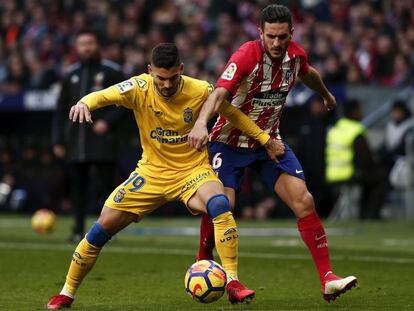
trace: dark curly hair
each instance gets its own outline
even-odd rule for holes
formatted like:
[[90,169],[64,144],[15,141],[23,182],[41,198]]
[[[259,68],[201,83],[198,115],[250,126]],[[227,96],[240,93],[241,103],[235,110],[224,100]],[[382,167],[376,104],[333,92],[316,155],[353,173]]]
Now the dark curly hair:
[[281,5],[269,5],[263,9],[261,15],[261,27],[263,30],[265,22],[270,23],[288,23],[290,31],[291,29],[292,31],[292,22],[290,10],[285,6]]
[[154,47],[152,51],[151,60],[151,64],[156,67],[161,68],[169,69],[178,66],[180,63],[180,59],[178,49],[174,43],[161,43]]

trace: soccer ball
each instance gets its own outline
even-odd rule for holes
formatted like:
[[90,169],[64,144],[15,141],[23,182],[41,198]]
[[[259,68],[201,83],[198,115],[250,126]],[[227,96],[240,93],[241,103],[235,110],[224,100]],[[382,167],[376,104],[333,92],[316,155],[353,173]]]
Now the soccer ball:
[[226,273],[222,267],[217,263],[211,260],[203,260],[195,262],[192,266],[189,267],[185,276],[185,287],[187,292],[193,299],[202,303],[211,303],[221,298],[224,293],[227,279]]
[[52,231],[54,227],[56,219],[56,217],[54,213],[50,210],[44,208],[36,211],[32,217],[31,222],[32,228],[37,232],[41,234],[44,234]]

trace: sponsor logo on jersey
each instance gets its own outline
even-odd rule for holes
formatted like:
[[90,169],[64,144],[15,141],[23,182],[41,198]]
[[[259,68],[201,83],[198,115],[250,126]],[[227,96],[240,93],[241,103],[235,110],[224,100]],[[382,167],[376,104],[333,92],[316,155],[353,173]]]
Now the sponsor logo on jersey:
[[183,116],[184,122],[189,123],[191,123],[193,120],[193,110],[190,108],[186,108],[184,111]]
[[285,74],[284,81],[284,83],[289,84],[290,82],[291,77],[293,73],[294,72],[290,69],[288,69]]
[[237,65],[234,63],[230,63],[223,73],[221,77],[222,79],[227,80],[232,80],[237,70]]
[[173,130],[168,129],[164,129],[159,127],[150,131],[150,137],[151,139],[155,139],[159,142],[161,143],[176,144],[186,142],[188,141],[188,135],[180,136],[178,132]]
[[256,106],[265,107],[279,107],[285,103],[288,92],[265,92],[259,94],[254,98],[252,100],[252,105]]
[[147,83],[146,81],[139,78],[135,78],[135,80],[140,88],[144,88]]
[[128,80],[126,80],[124,81],[117,84],[116,83],[116,87],[120,93],[121,94],[123,94],[133,89],[135,85],[132,81]]
[[210,171],[206,171],[199,174],[195,177],[187,181],[186,182],[182,188],[181,191],[182,193],[197,186],[198,183],[212,175]]
[[114,199],[113,197],[114,202],[119,203],[122,201],[126,193],[126,192],[123,188],[119,189],[117,193],[115,194]]

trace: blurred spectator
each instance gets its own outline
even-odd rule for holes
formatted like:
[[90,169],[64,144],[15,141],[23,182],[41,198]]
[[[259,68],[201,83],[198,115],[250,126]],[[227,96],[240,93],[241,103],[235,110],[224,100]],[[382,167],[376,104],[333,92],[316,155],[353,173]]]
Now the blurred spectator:
[[413,67],[410,60],[409,56],[400,53],[395,56],[394,60],[393,69],[393,75],[392,73],[390,84],[395,87],[401,87],[410,85],[413,81],[412,69]]
[[393,40],[387,35],[380,35],[377,40],[376,54],[375,61],[375,71],[377,80],[379,84],[386,85],[391,85],[392,81],[392,77],[394,66],[394,61],[395,53]]
[[12,94],[20,92],[23,90],[28,88],[29,84],[29,70],[22,57],[18,54],[13,54],[9,59],[7,67],[7,71],[6,75],[4,79],[0,85],[0,92],[8,94]]
[[8,146],[2,145],[0,147],[0,211],[11,211],[10,204],[10,196],[15,187],[16,183],[16,177],[18,173],[16,166],[16,162],[10,149]]
[[[406,154],[405,140],[409,132],[414,130],[414,119],[412,118],[412,114],[405,102],[401,100],[397,100],[393,104],[390,115],[391,119],[386,126],[384,139],[384,143],[380,151],[382,158],[382,162],[388,176],[396,165],[397,161],[402,160]],[[398,184],[398,180],[395,181],[394,186]],[[398,179],[398,175],[394,177]]]
[[[186,63],[195,65],[192,72],[198,73],[200,77],[213,79],[216,74],[221,71],[225,61],[242,42],[257,38],[257,25],[261,10],[266,1],[238,1],[230,0],[192,1],[188,0],[172,1],[161,0],[101,1],[64,1],[32,0],[23,2],[6,0],[0,3],[0,47],[7,63],[14,54],[23,54],[28,50],[32,50],[42,65],[59,73],[74,60],[74,51],[70,48],[76,33],[87,26],[98,31],[103,40],[102,51],[105,58],[124,64],[126,70],[130,71],[130,61],[123,52],[124,48],[143,51],[143,57],[147,59],[148,48],[162,41],[181,42],[180,50]],[[295,21],[294,39],[300,42],[308,52],[311,63],[321,72],[325,81],[339,82],[348,81],[354,84],[378,83],[389,86],[402,86],[409,82],[405,78],[413,76],[414,34],[414,2],[402,0],[388,1],[382,0],[322,1],[285,1],[290,5]],[[217,62],[218,72],[210,73],[211,67],[202,63],[214,63],[209,53],[199,54],[200,50],[208,51],[220,49],[213,57]],[[200,57],[196,62],[193,58],[196,54]],[[25,89],[27,85],[23,84],[21,88]]]
[[325,159],[326,137],[328,128],[333,122],[332,112],[328,112],[323,102],[322,98],[318,96],[314,96],[309,103],[308,110],[302,114],[303,118],[300,123],[298,132],[297,155],[304,171],[308,188],[314,197],[315,205],[320,216],[324,217],[328,216],[332,206],[331,198],[327,184],[325,180],[325,168],[326,166]]
[[359,186],[361,191],[359,206],[359,219],[379,219],[382,206],[385,200],[387,187],[386,175],[382,168],[376,160],[368,144],[365,134],[365,129],[360,121],[362,118],[362,109],[360,103],[356,100],[350,100],[344,104],[344,117],[340,118],[328,132],[327,136],[326,155],[326,179],[331,185],[333,190],[334,198],[337,202],[341,193],[346,186],[355,184]]
[[[68,119],[68,114],[70,107],[86,94],[105,88],[120,82],[124,79],[119,66],[107,60],[101,59],[97,37],[95,33],[88,31],[82,31],[76,37],[75,46],[80,62],[73,65],[62,80],[62,87],[58,103],[58,108],[55,115],[53,133],[54,152],[57,157],[62,159],[65,155],[71,166],[71,190],[75,203],[75,224],[73,228],[71,240],[77,242],[83,238],[86,214],[88,209],[88,196],[94,193],[103,201],[114,186],[115,180],[115,165],[116,155],[119,138],[107,131],[116,119],[122,117],[123,113],[129,113],[125,110],[107,107],[94,114],[94,124],[72,124]],[[96,202],[97,207],[103,204]]]

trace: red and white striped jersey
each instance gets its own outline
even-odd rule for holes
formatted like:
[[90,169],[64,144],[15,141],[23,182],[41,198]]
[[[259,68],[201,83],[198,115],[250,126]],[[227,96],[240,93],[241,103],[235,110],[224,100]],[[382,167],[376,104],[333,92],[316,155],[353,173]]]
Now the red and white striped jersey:
[[[272,61],[266,53],[261,40],[245,42],[230,58],[223,73],[216,83],[216,87],[224,87],[233,95],[232,104],[237,107],[266,132],[276,137],[279,133],[278,127],[283,108],[289,91],[293,87],[298,74],[308,74],[309,66],[306,51],[297,43],[292,40],[282,61]],[[219,116],[211,132],[210,141],[219,141],[234,147],[246,147],[253,148],[261,146],[256,141],[246,136],[238,129],[232,126],[223,116]]]

